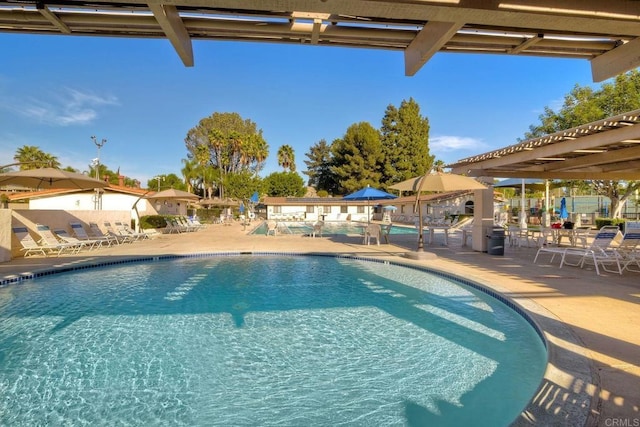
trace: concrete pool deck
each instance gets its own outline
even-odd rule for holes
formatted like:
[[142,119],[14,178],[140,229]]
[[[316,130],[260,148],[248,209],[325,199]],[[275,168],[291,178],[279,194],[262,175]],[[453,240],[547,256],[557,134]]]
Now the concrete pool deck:
[[549,346],[550,360],[541,389],[516,425],[640,426],[640,277],[640,273],[626,272],[622,275],[603,273],[600,277],[592,270],[573,267],[558,268],[558,264],[533,263],[536,249],[506,247],[504,257],[474,251],[460,245],[460,233],[451,234],[448,247],[441,244],[442,236],[437,235],[434,244],[425,246],[425,251],[437,255],[434,259],[414,260],[403,256],[417,247],[417,235],[390,235],[390,244],[365,246],[359,236],[329,236],[314,238],[292,235],[265,236],[247,234],[249,229],[237,223],[230,225],[209,225],[206,229],[191,233],[160,235],[151,240],[58,257],[18,258],[0,265],[0,280],[35,272],[88,264],[100,264],[124,258],[151,255],[176,255],[218,251],[330,253],[387,259],[394,262],[422,266],[451,273],[487,286],[511,299],[523,308],[543,330]]

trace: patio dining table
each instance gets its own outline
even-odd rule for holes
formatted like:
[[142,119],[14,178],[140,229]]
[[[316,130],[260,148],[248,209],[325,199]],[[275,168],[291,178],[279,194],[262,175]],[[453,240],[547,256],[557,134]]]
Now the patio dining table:
[[452,227],[448,225],[428,225],[424,227],[427,229],[429,237],[428,238],[428,244],[432,244],[434,239],[435,231],[440,230],[444,231],[444,243],[447,247],[449,243],[448,237],[449,231]]

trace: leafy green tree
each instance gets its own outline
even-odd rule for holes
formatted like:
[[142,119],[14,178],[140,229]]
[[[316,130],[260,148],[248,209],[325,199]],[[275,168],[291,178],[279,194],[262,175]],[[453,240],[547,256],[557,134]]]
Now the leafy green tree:
[[[201,165],[205,163],[219,170],[221,184],[224,183],[228,174],[249,171],[256,173],[261,170],[268,155],[268,145],[262,136],[262,130],[258,129],[255,123],[250,120],[244,120],[238,113],[213,113],[211,116],[201,119],[198,125],[188,131],[185,141],[189,159],[194,160]],[[220,196],[224,198],[224,184],[220,188]]]
[[313,187],[320,191],[324,191],[330,194],[336,194],[338,189],[337,179],[331,168],[333,160],[330,145],[322,138],[319,142],[310,147],[309,152],[305,154],[308,159],[304,161],[307,168],[303,173],[309,177],[308,181],[308,185]]
[[264,180],[264,189],[267,195],[277,197],[303,197],[306,192],[303,178],[295,172],[274,172],[266,177]]
[[174,173],[167,174],[160,174],[155,176],[161,179],[154,178],[147,181],[147,188],[154,190],[160,189],[160,191],[168,189],[175,189],[184,191],[188,191],[187,186],[183,180]]
[[334,140],[331,147],[333,162],[331,170],[337,178],[339,183],[338,191],[344,194],[353,192],[368,185],[372,187],[379,187],[382,175],[381,171],[384,158],[379,131],[366,121],[351,125],[348,129],[343,138]]
[[[576,85],[570,93],[565,96],[563,106],[556,112],[545,106],[544,113],[539,116],[540,123],[536,125],[531,125],[524,138],[528,139],[539,137],[581,125],[640,108],[640,71],[635,70],[628,73],[619,75],[611,82],[605,83],[599,88],[583,87]],[[640,182],[636,181],[600,180],[589,180],[588,183],[598,194],[609,198],[611,202],[611,217],[618,218],[624,205],[640,186]]]
[[384,157],[384,163],[382,181],[386,186],[427,173],[431,169],[434,159],[429,150],[429,135],[430,127],[428,119],[420,115],[420,106],[411,98],[402,101],[399,108],[389,104],[382,120],[381,135]]
[[60,168],[61,165],[57,157],[43,151],[39,147],[24,145],[16,150],[14,157],[15,161],[20,163],[20,170],[25,170],[41,168],[45,167]]
[[285,144],[280,147],[277,154],[278,158],[278,165],[282,167],[286,171],[288,170],[292,172],[296,172],[295,157],[293,148],[289,145]]
[[263,180],[255,174],[249,171],[243,171],[229,174],[226,179],[227,196],[234,199],[246,201],[250,199],[254,192],[262,193]]

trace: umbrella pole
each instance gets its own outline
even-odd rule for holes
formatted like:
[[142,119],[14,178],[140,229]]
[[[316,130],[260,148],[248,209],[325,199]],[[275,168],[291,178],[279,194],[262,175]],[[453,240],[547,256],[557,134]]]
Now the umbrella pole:
[[422,204],[418,203],[418,209],[419,221],[418,219],[419,228],[418,232],[419,232],[418,246],[417,251],[419,252],[423,252],[424,250],[424,246],[423,225],[423,221],[421,209],[421,205]]

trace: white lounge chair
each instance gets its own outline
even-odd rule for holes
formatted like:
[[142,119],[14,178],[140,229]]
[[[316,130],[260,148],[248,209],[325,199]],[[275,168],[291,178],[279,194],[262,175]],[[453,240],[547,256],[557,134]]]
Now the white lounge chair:
[[[601,251],[610,246],[611,244],[620,234],[618,227],[614,226],[603,226],[595,236],[591,246],[584,248],[571,248],[563,247],[543,246],[539,248],[533,262],[536,263],[541,254],[551,254],[550,264],[552,263],[556,256],[561,256],[560,268],[565,264],[577,266],[584,264],[583,257],[590,256],[593,258],[594,251]],[[581,257],[577,263],[567,262],[567,256],[571,257],[576,256]]]
[[[617,255],[612,252],[606,250],[611,248],[612,243],[621,236],[620,229],[616,226],[604,226],[597,233],[591,245],[587,248],[565,248],[561,258],[560,269],[565,265],[578,266],[582,268],[585,264],[593,262],[593,264],[597,274],[600,275],[599,265],[604,267],[604,264],[612,265],[615,264],[617,273],[621,273],[621,265]],[[568,261],[568,257],[578,257],[578,261],[574,262]]]
[[74,243],[70,243],[58,240],[57,236],[55,235],[47,225],[40,224],[36,224],[36,231],[40,238],[38,243],[49,248],[50,252],[55,252],[59,255],[66,251],[73,253],[77,253],[82,247],[82,245]]
[[128,225],[121,221],[114,221],[115,231],[121,235],[128,236],[135,241],[147,239],[150,237],[145,233],[140,233],[133,230]]
[[66,230],[58,228],[53,230],[54,234],[65,243],[74,244],[78,247],[77,248],[76,253],[83,249],[87,249],[90,250],[101,246],[102,242],[99,240],[81,240],[75,237],[70,235]]
[[138,239],[137,237],[131,236],[119,230],[112,225],[110,221],[103,221],[103,225],[106,230],[108,235],[116,237],[120,243],[131,243]]
[[640,253],[638,249],[640,245],[640,230],[636,229],[627,229],[623,237],[618,246],[616,246],[607,251],[607,254],[611,253],[617,260],[617,270],[609,270],[607,267],[612,264],[609,259],[596,257],[596,261],[600,264],[605,271],[616,272],[621,274],[625,270],[636,272],[640,272]]
[[72,232],[76,238],[82,241],[97,241],[101,244],[94,247],[100,247],[106,244],[109,248],[113,243],[118,243],[114,239],[108,236],[100,237],[90,237],[86,231],[81,223],[77,222],[69,222]]
[[109,234],[104,233],[97,223],[93,222],[89,222],[89,228],[92,238],[96,238],[107,239],[112,243],[119,244],[123,243],[125,239],[115,235]]
[[28,227],[12,227],[12,231],[22,246],[21,251],[23,252],[23,256],[26,257],[33,256],[39,254],[45,256],[47,256],[51,249],[46,246],[39,245],[37,241],[31,236],[27,228]]

